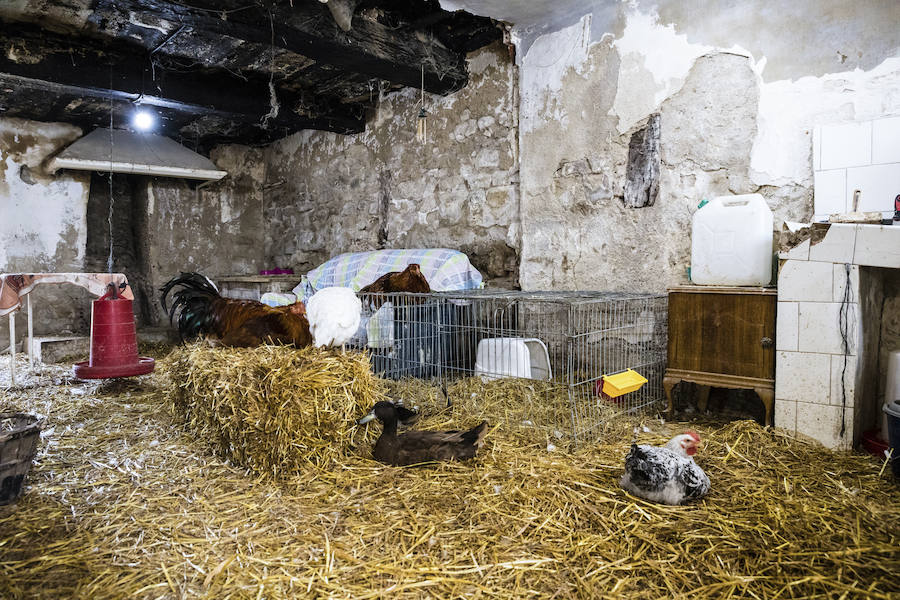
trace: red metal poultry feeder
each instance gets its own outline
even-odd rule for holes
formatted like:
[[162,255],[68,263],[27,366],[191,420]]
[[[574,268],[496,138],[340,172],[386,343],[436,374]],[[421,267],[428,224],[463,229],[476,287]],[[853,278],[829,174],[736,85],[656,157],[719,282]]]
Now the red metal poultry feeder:
[[98,379],[128,377],[146,374],[154,371],[155,361],[151,358],[138,356],[135,323],[131,300],[119,298],[112,287],[111,291],[92,303],[91,339],[90,356],[88,361],[79,362],[74,365],[74,375],[80,379]]

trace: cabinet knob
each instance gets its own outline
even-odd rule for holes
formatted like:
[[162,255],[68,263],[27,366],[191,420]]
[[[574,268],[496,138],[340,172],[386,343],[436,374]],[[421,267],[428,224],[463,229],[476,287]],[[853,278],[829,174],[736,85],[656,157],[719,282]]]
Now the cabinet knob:
[[773,342],[772,338],[767,337],[763,337],[761,340],[761,346],[764,348],[769,348],[773,346]]

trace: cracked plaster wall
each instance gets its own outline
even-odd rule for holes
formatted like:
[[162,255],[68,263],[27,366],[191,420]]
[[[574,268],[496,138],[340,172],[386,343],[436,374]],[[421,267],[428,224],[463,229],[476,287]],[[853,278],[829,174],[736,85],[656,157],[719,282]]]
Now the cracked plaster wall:
[[[225,179],[199,189],[180,180],[134,176],[114,189],[114,270],[127,273],[138,301],[135,310],[139,324],[157,324],[163,316],[155,292],[170,277],[183,270],[198,270],[211,275],[255,273],[264,266],[262,191],[265,168],[262,150],[236,146],[224,146],[214,149],[211,159],[230,174]],[[79,128],[59,123],[44,123],[14,119],[0,119],[0,272],[72,272],[105,270],[108,244],[107,178],[96,176],[98,206],[89,212],[91,172],[63,171],[51,176],[42,169],[47,159],[83,134]],[[78,286],[48,286],[39,288],[33,300],[35,334],[88,333],[92,296]],[[16,315],[16,338],[21,342],[27,330],[24,310]],[[8,319],[0,319],[0,349],[8,346]],[[95,239],[88,253],[89,231]]]
[[[0,272],[81,271],[83,266],[87,228],[86,215],[90,175],[78,173],[47,174],[42,167],[46,159],[82,134],[78,127],[57,123],[43,123],[18,119],[0,119]],[[39,290],[33,302],[35,332],[40,333],[77,329],[89,316],[89,306],[82,302],[90,297],[85,291],[73,286],[48,286]],[[8,346],[8,317],[0,318],[0,349]],[[19,311],[16,316],[17,338],[24,334],[26,326],[24,311]]]
[[363,134],[346,136],[323,132],[301,132],[272,144],[267,151],[265,211],[267,225],[266,254],[274,266],[289,266],[301,273],[342,252],[387,248],[445,247],[463,250],[493,285],[512,285],[517,277],[519,237],[518,222],[517,91],[516,70],[505,46],[497,44],[471,54],[468,59],[470,82],[466,88],[445,97],[426,95],[428,115],[428,144],[422,147],[415,139],[419,92],[411,89],[384,97]]
[[[817,124],[900,113],[900,44],[894,27],[900,17],[900,4],[866,1],[848,5],[837,0],[809,1],[777,11],[767,2],[690,4],[667,0],[658,2],[594,3],[596,10],[570,26],[536,39],[520,60],[520,150],[522,237],[520,279],[523,289],[620,289],[662,291],[669,285],[687,282],[685,270],[690,264],[690,221],[699,201],[719,195],[758,192],[766,197],[779,228],[782,220],[806,220],[812,217],[811,134]],[[661,169],[658,201],[648,208],[625,209],[622,202],[629,139],[655,112],[660,114]]]

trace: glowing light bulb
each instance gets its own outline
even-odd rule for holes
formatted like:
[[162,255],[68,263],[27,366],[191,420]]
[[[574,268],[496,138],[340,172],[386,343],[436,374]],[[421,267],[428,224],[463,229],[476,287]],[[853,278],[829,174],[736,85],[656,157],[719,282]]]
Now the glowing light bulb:
[[145,110],[139,110],[133,114],[132,123],[135,128],[140,131],[148,131],[154,126],[155,118],[153,114]]

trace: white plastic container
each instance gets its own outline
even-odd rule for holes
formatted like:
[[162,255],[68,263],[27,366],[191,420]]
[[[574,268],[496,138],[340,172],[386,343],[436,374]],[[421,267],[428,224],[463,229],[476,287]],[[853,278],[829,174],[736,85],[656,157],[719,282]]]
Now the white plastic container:
[[514,377],[544,380],[549,380],[552,376],[548,352],[545,344],[541,340],[534,338],[489,338],[479,341],[476,354],[475,373],[485,381],[507,377]]
[[770,283],[772,276],[773,244],[773,216],[764,198],[758,194],[716,197],[693,215],[692,236],[691,281],[700,285],[763,286]]

